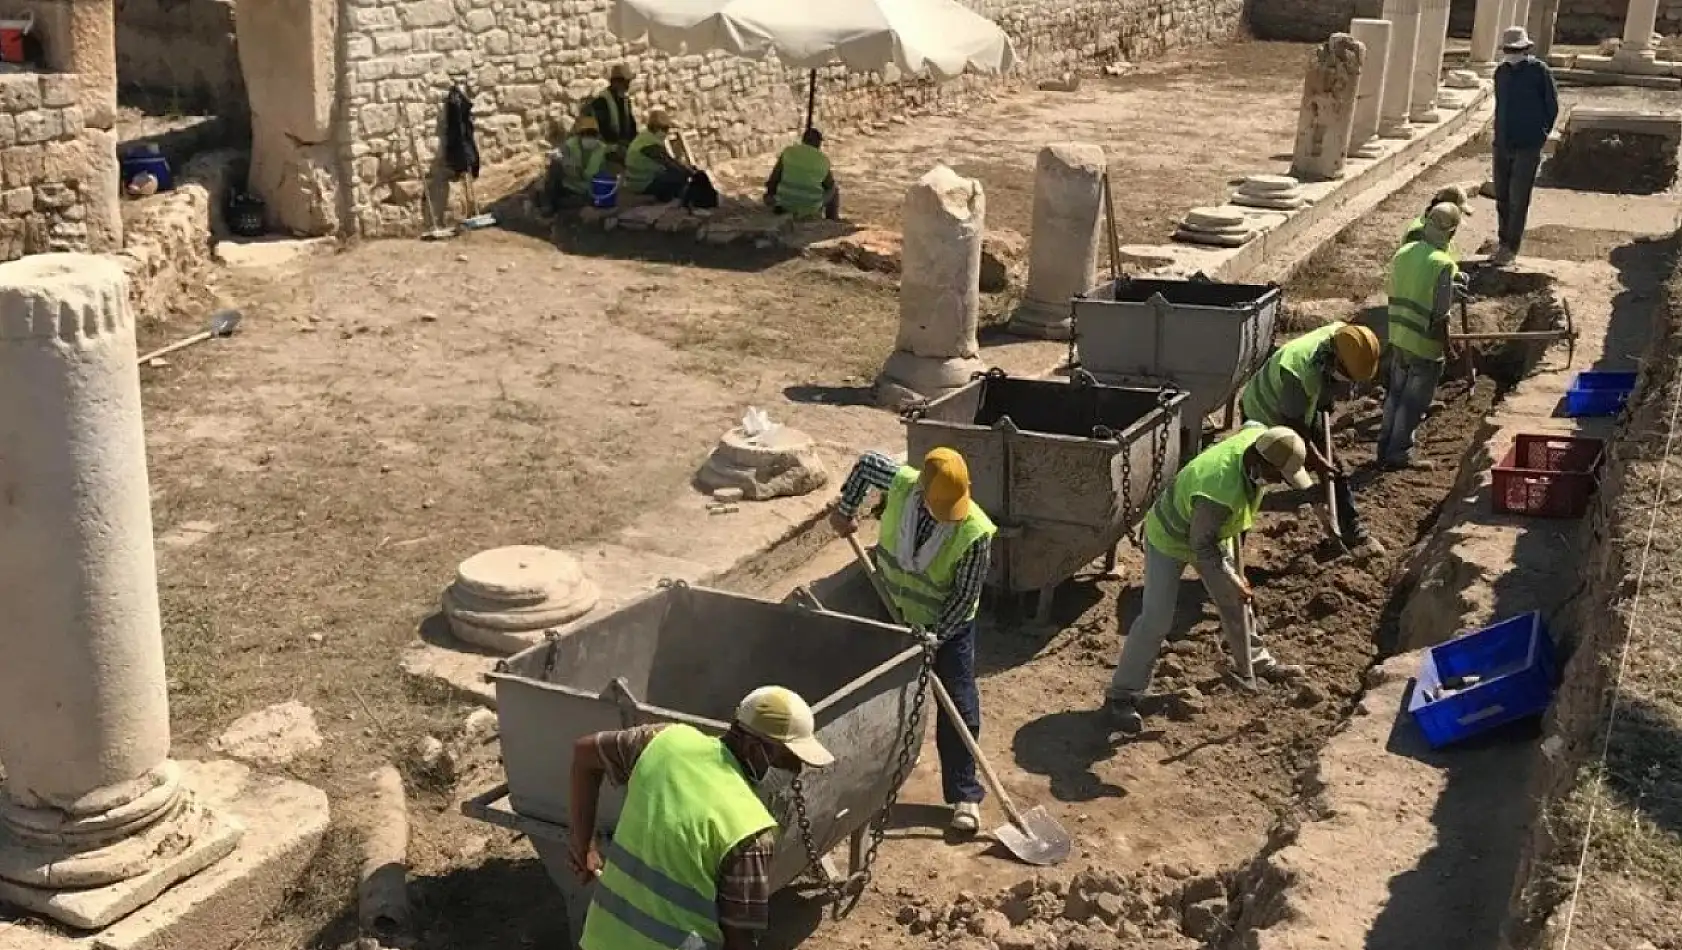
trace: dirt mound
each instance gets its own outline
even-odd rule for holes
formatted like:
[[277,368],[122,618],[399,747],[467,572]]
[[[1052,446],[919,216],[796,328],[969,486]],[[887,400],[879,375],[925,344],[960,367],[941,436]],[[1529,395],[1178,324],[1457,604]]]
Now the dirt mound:
[[1197,876],[1181,867],[1147,868],[1130,875],[1091,866],[1067,880],[1035,876],[986,898],[964,893],[947,905],[932,905],[922,898],[914,898],[900,908],[896,920],[911,932],[952,950],[1118,950],[1148,939],[1155,948],[1197,947],[1229,929],[1230,911],[1227,882],[1220,876]]

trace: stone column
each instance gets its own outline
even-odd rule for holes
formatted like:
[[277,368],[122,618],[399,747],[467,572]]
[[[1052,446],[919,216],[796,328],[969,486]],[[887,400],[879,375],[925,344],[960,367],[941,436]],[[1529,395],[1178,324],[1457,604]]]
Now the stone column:
[[1560,0],[1534,0],[1530,8],[1529,20],[1527,27],[1535,44],[1534,55],[1545,61],[1551,49],[1557,22]]
[[1107,161],[1102,147],[1083,143],[1060,143],[1041,148],[1036,163],[1033,222],[1027,285],[1023,301],[1011,319],[1008,329],[1023,335],[1062,340],[1069,339],[1071,327],[1071,298],[1091,288],[1099,250],[1100,229],[1104,218],[1104,184]]
[[1503,27],[1499,22],[1502,11],[1507,0],[1477,0],[1469,51],[1468,66],[1483,76],[1489,76],[1494,70],[1497,60],[1496,52],[1500,34]]
[[1357,92],[1352,129],[1348,154],[1352,157],[1374,157],[1378,152],[1378,133],[1392,27],[1389,21],[1381,19],[1357,18],[1351,20],[1350,33],[1365,49],[1361,77]]
[[114,258],[47,253],[0,265],[0,406],[0,447],[0,600],[8,614],[0,627],[0,757],[7,773],[0,795],[0,900],[86,930],[101,927],[149,902],[166,888],[227,855],[239,833],[205,810],[182,784],[180,768],[168,759],[170,736],[134,330],[124,270]]
[[1438,122],[1440,117],[1435,108],[1441,77],[1449,12],[1449,0],[1424,0],[1419,21],[1419,38],[1414,65],[1413,83],[1409,108],[1409,120],[1415,124],[1426,124]]
[[1303,182],[1341,178],[1351,138],[1357,94],[1363,71],[1364,47],[1348,33],[1335,33],[1316,48],[1306,75],[1290,175]]
[[[338,178],[333,129],[336,83],[337,4],[332,0],[242,0],[235,22],[238,56],[250,104],[252,137],[248,187],[264,199],[271,225],[295,234],[313,236],[335,233],[340,226],[336,189],[345,186]],[[362,138],[379,122],[402,128],[393,106],[363,108],[351,119]],[[430,139],[430,120],[419,130],[398,131],[378,125],[383,134],[416,135],[410,146],[422,150]]]
[[1653,44],[1653,34],[1656,23],[1658,0],[1629,0],[1626,15],[1621,46],[1613,58],[1613,65],[1620,68],[1630,68],[1634,71],[1641,71],[1655,61],[1656,53]]
[[935,399],[970,382],[971,375],[986,368],[978,356],[979,284],[982,246],[985,227],[985,197],[981,182],[962,177],[946,165],[937,165],[909,188],[903,214],[900,294],[900,324],[895,348],[876,381],[876,399],[882,405],[893,408],[918,399]]
[[1380,137],[1393,139],[1408,139],[1414,134],[1408,122],[1413,76],[1413,66],[1417,49],[1420,20],[1420,0],[1385,0],[1384,18],[1392,24],[1390,43],[1385,69],[1385,86],[1380,112]]

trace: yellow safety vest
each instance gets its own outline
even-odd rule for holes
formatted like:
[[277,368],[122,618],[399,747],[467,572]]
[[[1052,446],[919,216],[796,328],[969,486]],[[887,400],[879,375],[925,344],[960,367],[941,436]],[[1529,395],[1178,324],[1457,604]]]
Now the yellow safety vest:
[[[902,569],[897,558],[901,518],[918,518],[918,513],[909,502],[920,477],[919,470],[903,465],[898,471],[888,492],[882,516],[877,563],[879,571],[906,624],[928,627],[936,622],[954,585],[957,569],[965,554],[981,537],[993,537],[997,527],[973,500],[966,518],[955,526],[924,573],[916,573]],[[976,602],[964,619],[974,619],[980,606]]]
[[[597,101],[605,101],[609,118],[609,127],[599,129],[603,138],[612,141],[622,140],[626,124],[625,117],[621,111],[618,99],[613,95],[611,89],[605,89],[585,102],[579,113],[580,116],[593,115],[594,105]],[[630,106],[630,98],[627,94],[625,101],[627,110]]]
[[[1334,334],[1346,324],[1334,322],[1293,340],[1279,348],[1245,386],[1242,397],[1242,406],[1245,418],[1268,426],[1312,423],[1326,380],[1325,366],[1320,356]],[[1280,417],[1279,403],[1287,375],[1297,380],[1307,395],[1309,408],[1306,419],[1286,420]]]
[[586,150],[581,136],[573,135],[567,137],[563,143],[562,166],[562,182],[567,190],[576,194],[588,194],[591,180],[599,173],[606,159],[607,149],[598,138],[594,147]]
[[1149,545],[1186,564],[1196,558],[1190,542],[1193,510],[1198,499],[1208,499],[1227,509],[1230,515],[1221,527],[1220,539],[1224,542],[1236,538],[1253,525],[1262,503],[1263,487],[1252,484],[1243,471],[1243,455],[1267,429],[1259,424],[1248,424],[1198,455],[1179,472],[1170,488],[1159,496],[1146,518],[1146,534]]
[[682,723],[663,728],[639,756],[630,777],[624,805],[588,912],[580,944],[583,950],[679,950],[692,935],[713,950],[722,946],[723,936],[717,914],[717,874],[725,856],[740,843],[777,825],[737,762],[723,742]]
[[[1404,245],[1425,239],[1426,222],[1422,215],[1411,220],[1408,224],[1403,240]],[[1451,246],[1444,251],[1457,262],[1459,258]]]
[[1388,295],[1388,344],[1422,360],[1442,360],[1443,342],[1431,334],[1431,321],[1437,285],[1445,268],[1452,278],[1457,269],[1453,257],[1425,241],[1416,241],[1402,247],[1392,259]]
[[822,214],[826,196],[824,184],[831,171],[830,161],[820,149],[801,143],[784,148],[780,158],[782,172],[774,198],[775,204],[786,212],[797,217],[814,217]]
[[630,192],[639,194],[645,192],[664,168],[662,164],[643,154],[643,149],[650,145],[664,145],[664,138],[656,133],[645,131],[638,134],[628,146],[625,162],[623,185]]

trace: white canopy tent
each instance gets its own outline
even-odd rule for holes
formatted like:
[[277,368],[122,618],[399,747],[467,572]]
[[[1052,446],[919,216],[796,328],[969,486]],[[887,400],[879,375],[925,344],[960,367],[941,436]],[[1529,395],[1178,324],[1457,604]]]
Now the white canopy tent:
[[785,65],[810,71],[806,126],[812,126],[817,68],[839,63],[856,72],[882,72],[891,64],[909,75],[928,73],[943,81],[970,71],[1001,74],[1014,66],[1016,56],[1011,40],[997,25],[954,0],[617,0],[610,16],[610,29],[625,41],[646,38],[654,48],[674,55],[719,50],[754,59],[776,55]]

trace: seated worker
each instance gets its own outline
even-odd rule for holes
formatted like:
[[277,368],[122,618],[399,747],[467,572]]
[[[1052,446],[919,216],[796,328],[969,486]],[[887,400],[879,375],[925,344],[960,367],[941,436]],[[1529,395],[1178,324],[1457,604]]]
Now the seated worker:
[[585,102],[579,114],[580,119],[587,116],[595,120],[600,137],[614,157],[621,157],[637,135],[638,129],[629,93],[634,77],[633,71],[627,64],[619,63],[610,68],[608,87]]
[[766,182],[764,203],[778,213],[805,219],[817,218],[820,213],[828,220],[839,220],[839,196],[829,160],[821,150],[823,135],[817,128],[809,128],[803,133],[802,141],[783,150]]
[[1409,222],[1402,243],[1406,244],[1421,240],[1424,235],[1427,214],[1431,208],[1441,203],[1450,203],[1459,209],[1462,218],[1470,216],[1473,212],[1469,204],[1469,197],[1463,189],[1457,186],[1448,186],[1440,190],[1432,197],[1425,210],[1420,215]]
[[545,186],[546,206],[554,211],[564,207],[578,207],[589,202],[591,182],[606,167],[607,147],[599,136],[595,119],[589,115],[575,120],[570,131],[552,157]]
[[1376,376],[1380,355],[1379,339],[1370,328],[1338,321],[1306,334],[1279,347],[1243,388],[1241,403],[1244,420],[1268,426],[1284,426],[1299,434],[1307,448],[1307,469],[1333,484],[1340,524],[1332,526],[1325,506],[1315,506],[1328,527],[1349,549],[1378,548],[1358,518],[1353,495],[1334,460],[1320,447],[1321,415],[1331,410],[1340,391],[1352,383],[1367,383]]
[[648,117],[647,129],[639,133],[632,141],[626,155],[621,187],[629,193],[646,195],[660,202],[668,202],[684,198],[692,179],[699,173],[673,157],[666,144],[672,121],[664,110],[656,109]]

